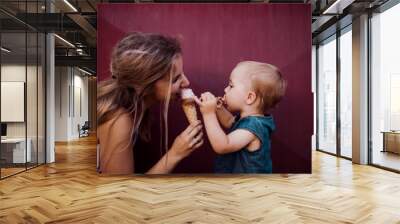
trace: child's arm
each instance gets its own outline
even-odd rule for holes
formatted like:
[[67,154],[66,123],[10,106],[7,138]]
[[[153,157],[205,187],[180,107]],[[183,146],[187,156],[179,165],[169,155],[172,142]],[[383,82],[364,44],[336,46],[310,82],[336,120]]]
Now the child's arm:
[[216,113],[216,107],[217,101],[215,97],[210,93],[204,93],[201,97],[201,101],[197,100],[196,101],[200,106],[200,111],[202,112],[205,126],[208,138],[215,152],[219,154],[231,153],[239,150],[251,143],[256,137],[256,136],[249,131],[240,129],[233,132],[228,135],[225,134],[218,121]]
[[217,105],[216,114],[219,121],[223,128],[227,129],[231,128],[235,120],[234,116],[222,105],[222,101],[220,97],[218,98],[217,99]]

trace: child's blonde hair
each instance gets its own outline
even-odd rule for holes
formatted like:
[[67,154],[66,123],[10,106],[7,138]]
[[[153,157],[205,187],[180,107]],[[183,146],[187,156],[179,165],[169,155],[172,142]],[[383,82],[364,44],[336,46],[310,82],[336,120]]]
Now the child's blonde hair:
[[263,63],[254,61],[243,61],[238,64],[237,67],[241,66],[245,66],[245,71],[247,76],[250,77],[251,87],[252,91],[254,91],[260,100],[259,109],[263,111],[266,111],[275,107],[278,102],[280,102],[284,95],[286,90],[287,84],[286,80],[284,80],[280,71],[276,66],[267,63]]

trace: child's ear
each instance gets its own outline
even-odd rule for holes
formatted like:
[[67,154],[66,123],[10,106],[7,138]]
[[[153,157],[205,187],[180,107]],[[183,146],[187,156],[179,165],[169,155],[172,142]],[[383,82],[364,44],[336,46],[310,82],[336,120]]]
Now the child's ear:
[[253,91],[249,91],[247,97],[246,102],[248,105],[252,104],[256,102],[257,96],[255,92]]

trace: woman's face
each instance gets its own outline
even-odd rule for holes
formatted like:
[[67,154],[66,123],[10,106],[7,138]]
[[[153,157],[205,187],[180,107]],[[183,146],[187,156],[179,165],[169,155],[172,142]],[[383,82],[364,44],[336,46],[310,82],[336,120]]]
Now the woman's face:
[[171,80],[171,100],[177,99],[180,95],[181,91],[183,88],[187,88],[190,84],[190,83],[187,78],[184,74],[183,69],[183,62],[181,54],[178,54],[175,58],[172,63],[172,78],[168,75],[167,75],[163,78],[155,82],[155,93],[156,99],[160,101],[165,100],[168,93],[168,91],[170,84],[170,78]]

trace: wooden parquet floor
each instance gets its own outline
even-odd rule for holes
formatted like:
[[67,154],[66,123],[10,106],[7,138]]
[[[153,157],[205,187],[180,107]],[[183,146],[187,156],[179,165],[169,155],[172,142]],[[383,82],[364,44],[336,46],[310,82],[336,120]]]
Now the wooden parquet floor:
[[308,223],[400,223],[400,175],[368,166],[354,165],[349,161],[318,152],[313,152],[313,175],[289,175],[237,176],[231,177],[209,176],[99,176],[95,170],[95,138],[91,137],[67,144],[57,144],[56,153],[57,163],[42,166],[18,175],[0,181],[0,223]]
[[5,168],[3,168],[5,167],[1,168],[1,173],[2,177],[6,177],[20,172],[25,171],[25,167],[21,168],[7,168],[9,167]]

